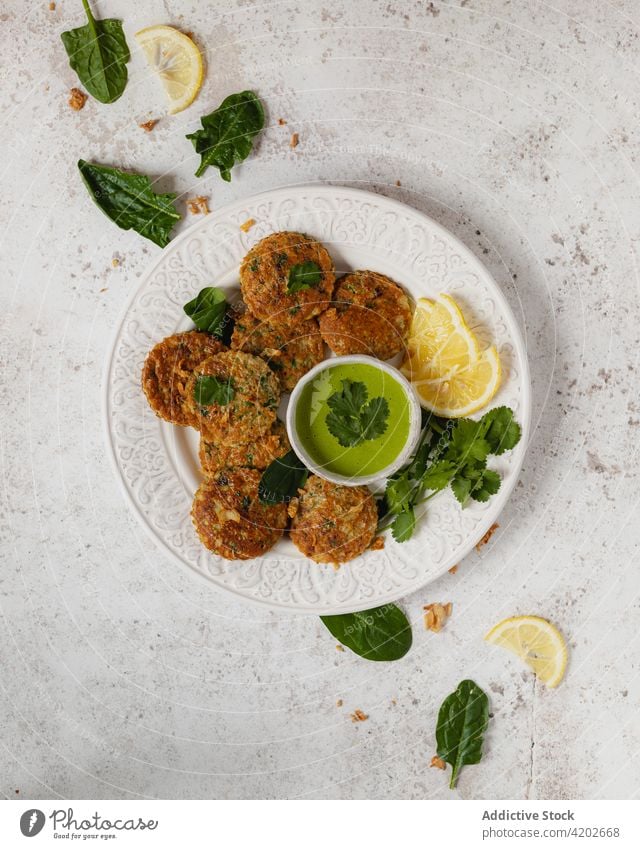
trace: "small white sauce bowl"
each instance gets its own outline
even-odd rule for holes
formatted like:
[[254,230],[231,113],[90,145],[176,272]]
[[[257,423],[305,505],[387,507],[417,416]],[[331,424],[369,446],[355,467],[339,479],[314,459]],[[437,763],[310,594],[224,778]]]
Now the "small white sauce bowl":
[[[415,390],[408,380],[394,367],[387,363],[366,355],[350,355],[330,358],[319,363],[300,379],[294,388],[290,398],[286,413],[286,428],[291,446],[298,456],[313,473],[334,483],[349,486],[370,485],[389,477],[409,460],[417,444],[421,431],[421,407]],[[409,405],[409,433],[404,448],[389,465],[373,474],[349,477],[331,472],[316,463],[302,445],[297,433],[296,422],[297,403],[303,390],[319,373],[337,366],[349,364],[360,364],[372,366],[388,374],[404,389]]]

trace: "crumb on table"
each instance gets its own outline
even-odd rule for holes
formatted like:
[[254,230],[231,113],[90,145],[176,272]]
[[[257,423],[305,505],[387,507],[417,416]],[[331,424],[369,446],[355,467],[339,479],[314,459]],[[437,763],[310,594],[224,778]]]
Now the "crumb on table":
[[186,201],[188,209],[191,214],[198,214],[202,213],[206,215],[209,214],[209,207],[207,198],[203,196],[197,196]]
[[447,619],[451,616],[452,610],[452,602],[445,603],[447,604],[435,603],[425,605],[423,609],[426,611],[424,615],[424,624],[426,629],[437,633],[441,631]]
[[338,708],[343,706],[343,701],[342,699],[338,699],[336,702],[336,707],[338,707]]
[[278,120],[278,124],[281,126],[283,126],[287,124],[287,121],[283,118],[279,118]]
[[76,111],[80,111],[84,106],[89,96],[75,86],[70,91],[70,95],[68,101],[69,106]]
[[245,232],[245,233],[249,231],[256,223],[256,219],[251,218],[247,220],[242,224],[240,226],[241,231]]
[[368,720],[369,716],[359,709],[357,709],[350,715],[352,722],[362,722]]
[[493,523],[491,526],[483,536],[478,542],[475,547],[478,552],[481,548],[489,542],[495,532],[499,527],[499,523]]
[[370,550],[380,550],[384,548],[385,543],[384,536],[380,535],[380,536],[375,537],[373,541],[370,546]]
[[400,180],[396,180],[396,184],[395,182],[396,187],[401,187],[401,182]]
[[112,267],[116,268],[119,267],[120,263],[120,262],[119,258],[115,257],[111,260]]
[[138,126],[146,132],[150,133],[158,123],[160,119],[151,119],[138,125]]
[[292,133],[289,144],[290,148],[295,148],[298,146],[299,142],[299,134],[297,133]]
[[446,764],[441,758],[437,756],[433,756],[430,763],[430,767],[431,767],[443,770],[446,769]]
[[344,646],[343,646],[340,644],[336,644],[336,650],[340,652],[344,652],[345,651]]
[[451,574],[456,574],[456,573],[458,569],[458,564],[457,564],[453,566],[447,571]]
[[55,11],[56,7],[56,3],[54,2],[49,2],[48,7],[50,11]]

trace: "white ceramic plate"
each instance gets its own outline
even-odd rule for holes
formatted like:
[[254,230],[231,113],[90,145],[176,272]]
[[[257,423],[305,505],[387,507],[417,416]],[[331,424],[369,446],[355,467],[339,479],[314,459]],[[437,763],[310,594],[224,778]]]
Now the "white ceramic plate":
[[[366,609],[398,599],[437,578],[466,555],[497,518],[518,478],[528,438],[530,411],[530,386],[524,345],[512,313],[490,274],[463,244],[428,217],[400,203],[368,192],[335,186],[310,186],[272,190],[213,212],[173,242],[163,252],[135,292],[116,331],[105,371],[105,409],[107,437],[113,459],[131,506],[151,536],[173,556],[179,566],[187,566],[217,586],[247,600],[294,612],[326,614]],[[370,551],[336,571],[331,565],[319,565],[303,557],[287,538],[260,559],[230,562],[209,552],[199,542],[190,519],[191,502],[200,478],[197,458],[198,436],[194,430],[171,426],[154,416],[140,389],[140,375],[146,352],[164,337],[192,326],[181,308],[206,285],[237,289],[239,263],[253,244],[269,233],[282,230],[304,231],[323,242],[333,256],[338,273],[366,267],[390,276],[405,287],[414,298],[448,292],[453,296],[480,337],[497,345],[504,371],[503,383],[492,405],[509,404],[523,428],[523,437],[516,449],[491,462],[504,478],[500,492],[488,502],[461,508],[448,490],[431,500],[412,540],[397,545],[388,532],[384,550]],[[257,222],[246,234],[239,226],[252,217]]]

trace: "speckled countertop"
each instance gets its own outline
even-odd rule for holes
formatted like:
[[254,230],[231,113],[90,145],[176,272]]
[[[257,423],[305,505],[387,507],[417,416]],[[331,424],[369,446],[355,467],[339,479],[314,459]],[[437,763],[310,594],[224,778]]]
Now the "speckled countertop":
[[[0,790],[6,798],[107,797],[450,797],[444,774],[430,767],[437,705],[462,677],[473,677],[490,693],[493,718],[482,764],[464,770],[456,794],[463,798],[637,797],[640,792],[638,638],[638,351],[640,6],[634,0],[529,2],[505,0],[218,2],[102,0],[100,12],[124,18],[127,34],[160,21],[189,29],[207,50],[207,79],[195,106],[145,132],[138,125],[165,112],[162,94],[135,50],[126,94],[110,107],[91,100],[76,114],[66,104],[75,81],[58,34],[81,21],[80,0],[29,3],[7,0],[0,10],[2,50],[2,375],[0,639]],[[134,233],[118,231],[94,208],[81,185],[74,163],[80,157],[144,171],[184,197],[205,193],[214,207],[271,187],[316,180],[361,186],[407,202],[446,225],[484,261],[507,296],[526,336],[534,389],[534,429],[524,471],[492,541],[448,576],[402,602],[415,624],[414,649],[399,663],[378,666],[339,651],[318,619],[277,615],[239,604],[179,569],[145,537],[123,502],[104,448],[100,397],[102,366],[116,318],[158,249]],[[267,104],[270,122],[256,152],[225,185],[212,171],[195,181],[195,156],[184,136],[224,95],[250,86]],[[488,625],[515,613],[537,613],[553,619],[569,638],[571,656],[566,681],[548,692],[508,656],[482,643]],[[439,635],[422,629],[421,606],[432,601],[453,602],[453,616]],[[355,708],[369,714],[367,722],[351,723]],[[299,132],[300,145],[290,150],[289,133]]]

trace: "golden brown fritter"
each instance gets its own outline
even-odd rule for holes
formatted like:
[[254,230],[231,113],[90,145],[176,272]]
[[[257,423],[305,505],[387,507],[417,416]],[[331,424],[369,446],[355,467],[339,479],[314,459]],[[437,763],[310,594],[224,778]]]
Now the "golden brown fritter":
[[[276,418],[276,412],[280,398],[279,380],[262,359],[249,354],[233,351],[226,351],[203,361],[194,370],[186,389],[186,406],[196,426],[207,441],[234,443],[246,443],[260,438],[270,430]],[[212,387],[220,390],[211,402],[203,402]]]
[[320,316],[319,323],[323,339],[337,355],[366,354],[386,361],[404,350],[406,338],[411,324],[412,312],[409,300],[402,288],[388,277],[373,271],[362,270],[352,272],[339,279],[333,297],[333,304]]
[[[240,282],[243,298],[251,313],[260,319],[275,324],[299,323],[319,314],[330,304],[335,278],[334,267],[331,257],[322,245],[307,235],[295,232],[279,232],[264,238],[253,247],[245,257],[240,268]],[[290,274],[294,268],[306,262],[313,262],[320,270],[322,279],[296,291],[290,289]]]
[[300,378],[324,358],[324,344],[315,318],[296,324],[284,324],[274,325],[259,319],[248,312],[236,318],[231,344],[231,348],[260,356],[278,376],[283,391],[291,391]]
[[211,475],[225,468],[247,467],[263,470],[274,460],[291,450],[285,426],[280,420],[276,420],[270,432],[256,440],[249,443],[228,442],[224,443],[207,441],[201,435],[199,451],[199,457],[202,470],[205,475]]
[[204,546],[217,554],[230,560],[255,558],[263,554],[273,546],[281,536],[287,522],[287,512],[285,504],[267,505],[261,503],[258,496],[258,489],[261,473],[253,469],[227,469],[205,479],[196,493],[192,509],[192,519],[196,530]]
[[302,553],[319,563],[342,563],[357,557],[369,547],[375,536],[378,518],[375,498],[365,486],[349,487],[338,485],[312,475],[301,490],[290,533],[292,540]]
[[151,407],[158,416],[167,421],[177,425],[186,426],[195,424],[192,414],[185,403],[187,383],[195,367],[207,358],[227,350],[219,340],[209,334],[196,331],[190,331],[167,337],[157,345],[147,354],[142,373],[142,388]]

